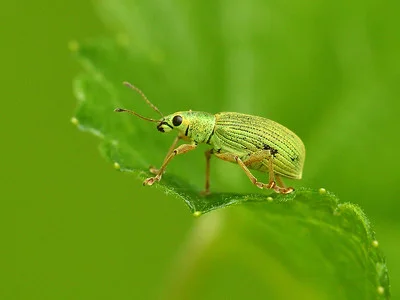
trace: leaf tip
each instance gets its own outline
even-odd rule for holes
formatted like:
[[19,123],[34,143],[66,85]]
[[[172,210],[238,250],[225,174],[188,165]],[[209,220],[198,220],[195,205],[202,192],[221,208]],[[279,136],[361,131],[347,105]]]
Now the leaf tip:
[[68,48],[70,51],[76,53],[74,52],[78,52],[80,46],[78,42],[76,40],[72,40],[68,42]]
[[78,126],[79,125],[79,121],[76,117],[72,117],[70,121],[73,125]]

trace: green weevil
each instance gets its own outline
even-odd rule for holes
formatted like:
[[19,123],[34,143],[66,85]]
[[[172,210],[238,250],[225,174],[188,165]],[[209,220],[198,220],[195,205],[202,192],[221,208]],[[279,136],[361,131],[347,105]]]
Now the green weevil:
[[[145,179],[142,185],[151,185],[155,182],[160,180],[167,166],[175,156],[194,150],[198,144],[203,143],[213,147],[205,152],[206,160],[206,177],[204,194],[209,194],[210,183],[209,179],[211,154],[225,161],[237,163],[245,173],[252,183],[261,189],[272,189],[276,192],[286,194],[295,190],[291,187],[285,187],[280,176],[293,179],[301,179],[305,157],[305,148],[303,143],[297,135],[282,125],[266,118],[234,112],[223,112],[215,114],[197,111],[181,111],[165,116],[150,102],[142,91],[128,82],[124,82],[125,85],[139,93],[152,108],[162,116],[160,120],[153,119],[145,117],[133,111],[116,107],[115,112],[128,112],[145,120],[158,123],[157,128],[161,133],[178,130],[178,135],[175,139],[159,169],[150,168],[150,172],[156,176]],[[270,174],[268,183],[260,182],[249,170],[256,170]],[[180,140],[191,142],[176,147]]]

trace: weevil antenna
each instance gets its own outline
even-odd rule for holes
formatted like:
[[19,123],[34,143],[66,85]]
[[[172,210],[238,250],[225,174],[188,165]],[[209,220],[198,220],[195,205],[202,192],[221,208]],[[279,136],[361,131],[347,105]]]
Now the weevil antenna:
[[160,121],[161,120],[157,120],[145,117],[133,111],[121,108],[117,108],[113,110],[116,112],[126,112],[134,115],[140,118],[151,122],[155,122],[159,123]]
[[124,85],[130,88],[140,94],[145,101],[146,101],[149,106],[153,108],[153,110],[154,110],[160,114],[163,119],[164,117],[162,113],[161,113],[157,107],[150,102],[146,96],[140,89],[128,82],[123,82]]

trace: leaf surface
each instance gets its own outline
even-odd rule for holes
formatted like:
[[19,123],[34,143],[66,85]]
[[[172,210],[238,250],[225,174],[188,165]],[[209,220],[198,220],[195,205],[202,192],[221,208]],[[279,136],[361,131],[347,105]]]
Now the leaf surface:
[[[223,249],[227,252],[241,253],[240,259],[251,257],[252,262],[249,267],[257,269],[255,273],[262,279],[271,280],[258,264],[267,268],[272,258],[280,262],[279,267],[283,273],[289,273],[296,278],[293,282],[302,282],[316,293],[314,298],[335,299],[388,299],[390,295],[388,273],[384,258],[377,244],[374,233],[366,216],[358,206],[350,203],[340,203],[337,197],[330,193],[304,188],[300,188],[290,195],[281,195],[261,193],[240,194],[236,193],[214,193],[206,197],[200,195],[201,188],[195,182],[202,177],[197,175],[185,179],[173,169],[162,176],[162,181],[153,185],[173,197],[183,200],[193,214],[197,216],[216,210],[215,216],[223,216],[224,220],[215,237],[203,254],[202,259],[210,263],[215,259],[213,252],[217,249]],[[81,44],[74,54],[85,70],[74,82],[74,91],[78,101],[78,105],[74,121],[80,129],[95,134],[101,138],[101,152],[105,158],[116,166],[119,170],[130,173],[141,180],[151,176],[148,169],[152,162],[162,160],[168,145],[166,141],[155,132],[153,125],[128,115],[113,113],[115,107],[137,107],[144,110],[149,108],[141,102],[132,100],[135,96],[120,83],[130,77],[129,70],[136,68],[139,73],[148,67],[147,76],[152,73],[157,77],[157,68],[150,62],[144,64],[142,58],[131,52],[125,45],[110,39],[98,39]],[[178,295],[185,295],[185,277],[172,289],[179,291]]]

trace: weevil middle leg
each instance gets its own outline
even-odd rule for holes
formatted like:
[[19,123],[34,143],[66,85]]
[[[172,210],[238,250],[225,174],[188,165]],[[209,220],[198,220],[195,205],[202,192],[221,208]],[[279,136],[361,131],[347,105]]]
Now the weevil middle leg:
[[213,153],[213,149],[211,149],[205,152],[206,160],[206,175],[205,186],[205,190],[202,192],[200,193],[203,195],[209,195],[210,193],[209,189],[210,185],[210,179],[209,181],[210,175],[210,162],[211,156]]

